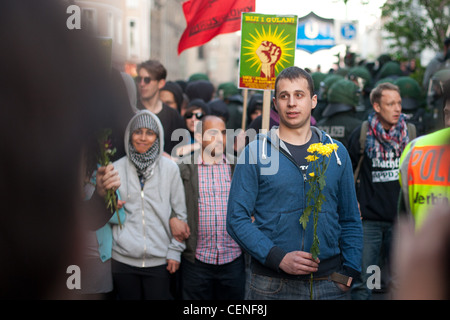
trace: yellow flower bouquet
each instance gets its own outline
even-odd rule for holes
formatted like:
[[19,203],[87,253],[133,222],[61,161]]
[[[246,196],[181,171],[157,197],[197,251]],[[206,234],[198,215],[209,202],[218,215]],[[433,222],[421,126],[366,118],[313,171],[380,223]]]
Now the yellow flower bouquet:
[[[317,259],[320,253],[319,247],[320,243],[317,234],[317,228],[319,213],[323,203],[326,199],[323,194],[323,190],[326,186],[325,173],[330,161],[330,156],[332,152],[336,151],[338,147],[336,143],[330,144],[315,143],[310,145],[306,152],[312,153],[305,158],[309,162],[312,169],[309,174],[310,178],[308,180],[310,187],[306,195],[307,201],[307,205],[299,221],[305,231],[310,217],[313,212],[313,221],[314,225],[313,232],[313,242],[310,250],[312,255],[313,259]],[[313,275],[311,272],[311,286],[310,297],[313,298]]]

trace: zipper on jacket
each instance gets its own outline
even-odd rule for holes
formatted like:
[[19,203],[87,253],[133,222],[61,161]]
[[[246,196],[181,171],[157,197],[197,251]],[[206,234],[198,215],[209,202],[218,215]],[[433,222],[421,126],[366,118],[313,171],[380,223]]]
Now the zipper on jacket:
[[[287,157],[298,169],[303,177],[304,186],[303,191],[303,199],[307,200],[306,199],[305,190],[307,179],[306,171],[305,169],[305,173],[296,162],[294,158],[287,152],[281,147],[281,144],[278,149],[281,153]],[[304,251],[304,242],[305,232],[302,232],[302,238],[301,247],[301,251]],[[268,138],[266,142],[272,144],[270,140]],[[321,136],[319,134],[319,141],[322,142]],[[301,208],[304,210],[306,207],[306,202],[305,204],[305,208]],[[337,153],[336,156],[337,158]]]
[[[296,162],[295,159],[280,146],[279,151],[284,155],[298,168],[300,172],[303,177],[303,184],[304,182],[303,191],[303,199],[306,199],[305,190],[307,180],[306,171],[304,172]],[[304,251],[304,241],[305,233],[303,229],[302,231],[301,250],[302,251]],[[305,207],[301,209],[303,210],[306,208]]]
[[144,191],[142,186],[141,191],[141,201],[142,207],[141,205],[142,212],[142,216],[143,234],[143,238],[144,250],[142,263],[142,267],[145,267],[145,262],[146,250],[145,231],[145,220],[144,203]]

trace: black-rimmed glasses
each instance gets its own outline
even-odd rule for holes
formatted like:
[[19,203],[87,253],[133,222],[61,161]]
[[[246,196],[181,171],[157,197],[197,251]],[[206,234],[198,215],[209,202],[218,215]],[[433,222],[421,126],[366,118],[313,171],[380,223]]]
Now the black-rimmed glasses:
[[184,118],[186,119],[190,119],[191,117],[195,115],[195,117],[199,120],[203,118],[204,114],[201,112],[194,113],[190,112],[188,112],[184,114]]

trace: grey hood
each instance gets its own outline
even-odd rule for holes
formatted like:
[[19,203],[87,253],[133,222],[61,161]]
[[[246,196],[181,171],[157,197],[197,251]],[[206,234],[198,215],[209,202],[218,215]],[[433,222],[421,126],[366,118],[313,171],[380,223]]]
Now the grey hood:
[[130,157],[130,137],[132,133],[131,131],[131,127],[133,123],[136,119],[144,114],[147,114],[151,116],[156,122],[158,126],[159,132],[158,136],[159,142],[159,152],[157,157],[156,158],[155,163],[158,162],[158,161],[162,154],[164,150],[164,130],[160,120],[159,119],[155,114],[147,110],[139,110],[131,119],[128,124],[125,131],[124,138],[124,142],[125,150],[127,157]]

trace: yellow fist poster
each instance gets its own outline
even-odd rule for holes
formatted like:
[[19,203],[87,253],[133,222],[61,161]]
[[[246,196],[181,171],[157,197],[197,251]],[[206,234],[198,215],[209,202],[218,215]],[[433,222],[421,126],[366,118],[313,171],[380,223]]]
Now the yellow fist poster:
[[273,89],[276,77],[281,70],[294,65],[297,31],[297,16],[293,15],[286,16],[251,13],[242,13],[240,65],[239,76],[239,87],[242,88],[266,90]]

